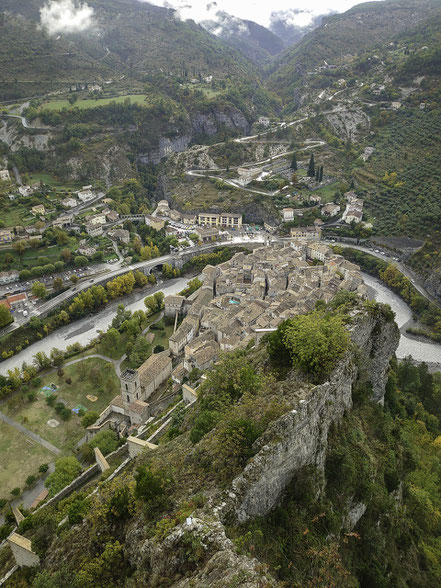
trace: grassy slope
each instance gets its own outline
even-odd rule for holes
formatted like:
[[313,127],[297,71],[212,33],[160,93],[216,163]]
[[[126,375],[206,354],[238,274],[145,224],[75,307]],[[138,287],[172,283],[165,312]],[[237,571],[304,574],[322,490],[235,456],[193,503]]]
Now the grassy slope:
[[31,474],[35,475],[40,465],[52,461],[55,455],[34,441],[27,440],[24,435],[13,427],[7,424],[2,422],[0,428],[0,498],[9,498],[8,494],[13,488],[18,487],[23,488],[26,478]]

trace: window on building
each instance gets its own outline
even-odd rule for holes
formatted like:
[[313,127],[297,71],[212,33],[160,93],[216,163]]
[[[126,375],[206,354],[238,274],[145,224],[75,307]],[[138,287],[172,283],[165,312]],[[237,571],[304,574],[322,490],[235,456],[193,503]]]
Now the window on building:
[[130,400],[129,395],[127,395],[127,400],[129,403]]

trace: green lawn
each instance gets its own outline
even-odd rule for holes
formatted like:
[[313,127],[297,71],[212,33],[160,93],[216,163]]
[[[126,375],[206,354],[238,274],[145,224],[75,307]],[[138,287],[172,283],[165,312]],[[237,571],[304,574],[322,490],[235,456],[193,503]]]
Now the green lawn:
[[51,462],[57,456],[30,439],[10,425],[1,421],[0,430],[0,498],[10,498],[10,491],[16,487],[24,488],[26,478],[31,474],[36,475],[40,465]]
[[173,325],[166,325],[163,331],[150,331],[156,335],[152,344],[152,348],[158,345],[163,345],[164,349],[168,349],[169,345],[169,339],[173,332]]
[[[43,376],[41,385],[38,389],[37,399],[33,402],[29,402],[26,397],[12,401],[3,409],[6,414],[30,430],[36,433],[63,451],[71,451],[75,445],[83,436],[85,432],[77,415],[73,412],[70,420],[64,421],[59,417],[53,408],[47,405],[44,394],[40,392],[41,387],[54,383],[59,387],[56,393],[58,401],[63,401],[68,408],[73,409],[79,404],[90,410],[100,413],[119,392],[119,380],[111,363],[95,358],[90,358],[80,363],[65,367],[63,377],[59,378],[55,372]],[[46,423],[50,419],[55,419],[59,421],[59,426],[53,429]],[[87,395],[97,396],[97,401],[93,402],[87,399]],[[69,377],[73,380],[69,386],[65,380]]]
[[25,205],[14,201],[7,204],[2,208],[1,219],[4,223],[4,227],[14,227],[18,225],[25,226],[30,225],[35,223],[37,219],[29,212],[30,204]]
[[50,110],[60,110],[64,108],[72,108],[74,107],[82,109],[87,109],[110,104],[111,102],[120,103],[124,102],[128,97],[132,103],[141,104],[145,104],[146,95],[134,94],[132,95],[126,95],[110,98],[91,99],[79,100],[72,106],[67,99],[50,101],[42,104],[41,109]]
[[31,184],[38,183],[41,181],[45,184],[56,187],[61,188],[65,187],[70,189],[76,187],[81,187],[82,183],[76,182],[67,182],[65,181],[61,182],[51,175],[47,173],[37,173],[33,174],[28,174],[28,182]]
[[334,193],[335,193],[338,182],[334,182],[334,183],[328,185],[313,192],[314,195],[317,195],[321,197],[323,205],[324,204],[325,204],[333,201]]

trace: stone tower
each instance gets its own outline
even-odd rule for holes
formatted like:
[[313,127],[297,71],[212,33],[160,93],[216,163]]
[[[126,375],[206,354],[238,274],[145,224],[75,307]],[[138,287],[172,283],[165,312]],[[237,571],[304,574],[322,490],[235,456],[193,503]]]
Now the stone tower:
[[123,401],[124,407],[127,409],[130,404],[136,400],[140,398],[141,392],[138,370],[126,369],[120,376],[121,389],[121,393]]

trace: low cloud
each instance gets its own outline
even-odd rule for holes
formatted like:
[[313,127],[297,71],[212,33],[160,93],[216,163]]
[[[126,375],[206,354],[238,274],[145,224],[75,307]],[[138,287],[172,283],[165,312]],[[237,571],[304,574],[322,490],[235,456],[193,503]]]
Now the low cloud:
[[40,10],[40,26],[50,35],[56,35],[66,33],[78,33],[86,31],[94,26],[94,10],[87,3],[75,0],[49,0]]
[[324,7],[319,9],[315,8],[309,9],[299,9],[299,8],[273,12],[271,14],[271,25],[277,22],[283,23],[285,27],[290,27],[303,28],[312,25],[318,17],[331,14],[333,10]]

